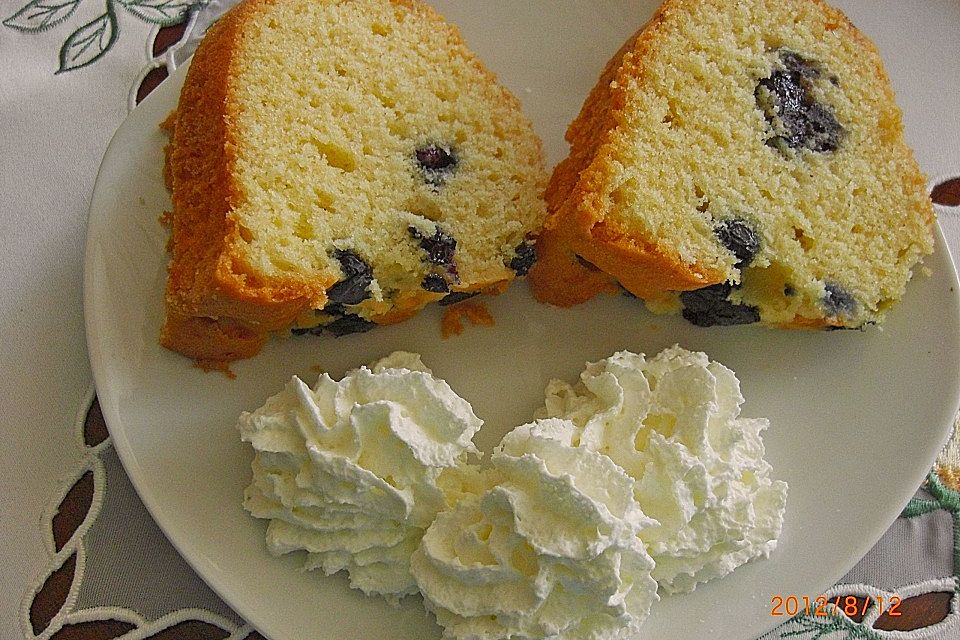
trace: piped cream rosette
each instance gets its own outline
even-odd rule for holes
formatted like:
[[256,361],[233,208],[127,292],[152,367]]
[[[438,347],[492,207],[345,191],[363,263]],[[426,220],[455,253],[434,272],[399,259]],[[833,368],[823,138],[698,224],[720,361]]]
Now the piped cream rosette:
[[468,404],[425,367],[417,355],[399,352],[373,365],[350,372],[337,382],[324,373],[312,389],[295,376],[282,391],[253,413],[244,413],[239,420],[240,436],[254,447],[253,480],[245,494],[244,506],[254,516],[271,520],[267,530],[267,548],[276,555],[301,550],[308,552],[305,568],[321,568],[327,575],[346,569],[352,587],[393,599],[418,592],[409,570],[409,558],[438,512],[455,503],[478,470],[467,463],[467,454],[479,454],[471,440],[482,424]]
[[547,388],[546,405],[537,415],[570,419],[578,426],[579,447],[606,454],[635,481],[635,496],[644,514],[655,519],[659,525],[645,528],[639,534],[657,565],[652,574],[664,592],[689,592],[699,583],[725,575],[753,558],[767,557],[776,545],[782,526],[788,485],[771,478],[771,467],[765,460],[761,436],[769,421],[739,417],[743,399],[737,378],[731,370],[701,354],[674,346],[649,359],[626,351],[587,366],[576,385],[554,380]]
[[426,602],[449,637],[482,639],[515,638],[628,638],[635,634],[656,598],[656,584],[650,574],[654,566],[639,537],[640,532],[656,523],[645,516],[634,498],[635,482],[607,456],[577,445],[578,428],[568,420],[548,419],[519,427],[506,435],[492,457],[491,487],[483,494],[463,500],[451,510],[441,513],[426,533],[410,565]]

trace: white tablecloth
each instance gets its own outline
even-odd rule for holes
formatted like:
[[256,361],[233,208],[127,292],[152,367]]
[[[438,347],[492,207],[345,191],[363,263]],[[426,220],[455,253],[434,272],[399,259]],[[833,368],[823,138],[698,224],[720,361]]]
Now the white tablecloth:
[[[124,623],[125,638],[143,637],[192,619],[214,636],[244,638],[252,629],[215,597],[166,543],[133,492],[108,441],[84,442],[83,423],[94,394],[84,338],[81,273],[87,207],[97,168],[112,134],[133,106],[140,83],[151,69],[176,66],[190,49],[182,43],[159,54],[152,47],[160,27],[182,21],[189,0],[107,0],[106,4],[75,0],[8,0],[0,5],[0,125],[0,227],[4,244],[0,259],[3,294],[0,302],[3,421],[4,442],[0,449],[0,553],[4,570],[0,579],[0,637],[52,637],[61,627],[110,618]],[[937,509],[915,519],[898,521],[883,542],[847,578],[861,588],[953,589],[953,523],[947,510]],[[949,77],[921,92],[900,93],[909,137],[932,182],[960,173],[960,79]],[[59,503],[75,482],[91,477],[97,486],[91,514],[72,538],[78,564],[69,596],[39,630],[30,619],[36,596],[63,558],[50,529]],[[960,251],[960,209],[939,207],[940,223],[954,252]],[[960,57],[960,24],[946,24],[922,37],[943,39],[942,52]],[[938,628],[904,637],[960,638],[954,614]],[[904,13],[903,28],[909,28],[909,3],[876,2],[876,15]],[[889,17],[860,24],[882,44]],[[794,625],[771,636],[817,637],[818,630]],[[200,27],[191,23],[187,36],[197,37],[216,7],[205,9]],[[919,129],[915,114],[922,112],[925,120],[943,123],[937,131]],[[833,637],[874,638],[839,627]],[[947,12],[954,0],[941,1]]]

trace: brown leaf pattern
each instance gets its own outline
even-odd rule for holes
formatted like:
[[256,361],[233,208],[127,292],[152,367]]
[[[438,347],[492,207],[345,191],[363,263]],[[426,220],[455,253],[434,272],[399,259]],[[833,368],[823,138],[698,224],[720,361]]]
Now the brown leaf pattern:
[[[950,606],[953,594],[949,592],[930,592],[901,600],[895,607],[884,605],[886,608],[873,625],[874,629],[886,631],[910,631],[925,628],[941,622],[950,614]],[[874,604],[873,599],[867,596],[841,595],[838,600],[842,603],[850,603],[850,607],[842,606],[839,610],[854,622],[862,623],[869,608]]]
[[[97,517],[107,491],[104,467],[99,456],[111,446],[103,415],[95,394],[91,392],[86,403],[86,409],[79,414],[75,430],[84,458],[84,466],[78,476],[48,514],[51,568],[40,586],[25,594],[24,614],[22,621],[24,638],[34,639],[40,636],[53,640],[110,640],[138,630],[142,633],[159,629],[148,637],[154,640],[222,640],[230,636],[241,637],[247,632],[246,640],[266,640],[246,625],[233,629],[233,623],[202,610],[188,614],[192,619],[183,620],[183,615],[177,614],[154,621],[145,620],[134,611],[106,606],[107,614],[100,610],[74,609],[83,576],[84,537]],[[209,618],[201,621],[192,617]]]
[[34,635],[38,635],[45,631],[53,619],[63,608],[68,598],[75,577],[77,556],[75,551],[58,567],[48,576],[32,601],[29,612],[29,616]]
[[159,29],[153,43],[152,49],[152,53],[155,58],[160,56],[173,45],[180,41],[185,34],[187,24],[185,20],[179,24],[163,27]]
[[83,444],[87,447],[94,447],[100,445],[109,437],[109,433],[107,429],[100,405],[95,396],[86,414],[83,426]]
[[50,640],[111,640],[119,637],[135,629],[136,625],[123,621],[107,619],[101,620],[88,621],[65,625],[50,637]]
[[230,635],[230,633],[213,624],[196,620],[187,620],[166,628],[153,635],[147,637],[145,640],[222,640]]
[[[159,59],[169,48],[179,42],[185,34],[187,25],[185,21],[180,24],[162,27],[158,30],[152,45],[152,53],[155,59]],[[168,71],[165,65],[159,64],[148,71],[141,81],[136,92],[135,103],[138,104],[168,77]]]
[[158,86],[162,81],[168,77],[168,72],[165,66],[160,66],[152,69],[148,72],[141,82],[138,88],[136,99],[137,105]]
[[51,521],[56,552],[63,549],[74,535],[88,515],[93,499],[95,487],[94,472],[88,469],[74,484],[64,497]]
[[931,199],[937,204],[944,206],[956,207],[960,205],[960,177],[955,177],[941,182],[934,187],[931,193]]
[[896,608],[896,612],[902,615],[889,615],[893,612],[889,609],[881,615],[873,625],[875,629],[887,631],[910,631],[925,628],[941,622],[951,613],[951,602],[954,594],[949,592],[932,592],[904,599]]

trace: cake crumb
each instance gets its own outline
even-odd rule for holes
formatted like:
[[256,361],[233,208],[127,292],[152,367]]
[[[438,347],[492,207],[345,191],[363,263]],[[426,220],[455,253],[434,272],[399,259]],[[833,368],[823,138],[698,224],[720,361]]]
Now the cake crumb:
[[218,371],[224,374],[227,378],[232,380],[236,378],[236,374],[231,370],[229,361],[206,359],[194,359],[194,366],[202,370],[206,373],[213,371]]
[[445,308],[441,320],[441,335],[445,339],[453,335],[459,335],[463,333],[464,328],[463,319],[468,320],[472,325],[483,326],[493,326],[496,322],[484,303],[473,301],[465,301]]

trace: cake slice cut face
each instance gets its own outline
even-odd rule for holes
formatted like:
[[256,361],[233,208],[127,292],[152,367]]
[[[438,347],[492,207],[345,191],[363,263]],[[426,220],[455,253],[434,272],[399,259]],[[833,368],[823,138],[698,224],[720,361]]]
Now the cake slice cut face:
[[213,26],[195,55],[176,110],[169,123],[168,175],[172,193],[170,264],[161,344],[199,360],[227,361],[255,354],[272,332],[347,334],[406,319],[429,302],[454,294],[502,291],[517,274],[525,274],[533,257],[532,242],[546,215],[541,193],[546,183],[541,146],[518,102],[465,46],[457,30],[424,4],[408,0],[245,0]]
[[537,249],[540,258],[530,277],[537,298],[566,307],[622,286],[656,312],[673,312],[700,326],[761,323],[785,327],[858,327],[881,322],[890,306],[900,300],[916,266],[932,250],[934,216],[922,173],[905,143],[900,113],[877,49],[842,13],[817,0],[668,0],[648,23],[612,58],[567,134],[571,154],[555,170],[547,190],[549,217]]

